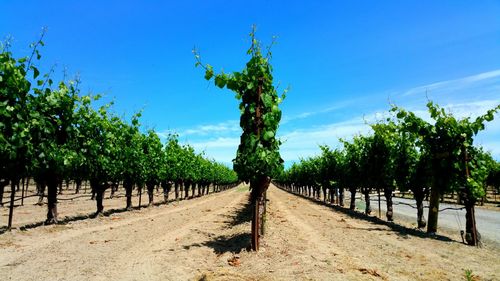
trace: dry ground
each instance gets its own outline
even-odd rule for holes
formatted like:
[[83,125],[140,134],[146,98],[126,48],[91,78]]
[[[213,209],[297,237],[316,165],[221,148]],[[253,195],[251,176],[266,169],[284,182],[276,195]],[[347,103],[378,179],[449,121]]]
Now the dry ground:
[[[405,227],[379,222],[313,202],[273,187],[268,190],[268,227],[260,253],[248,252],[250,221],[247,187],[241,186],[232,190],[199,198],[127,212],[117,212],[96,219],[70,220],[64,225],[34,227],[25,231],[17,230],[0,235],[0,280],[465,280],[464,273],[467,268],[481,280],[500,280],[500,256],[498,249],[486,247],[477,249],[443,237],[435,239]],[[28,206],[16,209],[21,221],[35,220],[31,210],[44,207]],[[83,210],[82,203],[65,204],[66,213],[90,212]],[[123,198],[115,204],[123,206]],[[75,212],[69,209],[74,204]],[[112,202],[105,201],[109,207]]]

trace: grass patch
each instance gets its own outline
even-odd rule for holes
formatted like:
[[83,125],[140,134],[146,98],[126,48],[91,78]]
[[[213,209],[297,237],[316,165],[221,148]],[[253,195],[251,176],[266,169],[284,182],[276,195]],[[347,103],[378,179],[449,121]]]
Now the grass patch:
[[245,192],[249,191],[249,186],[247,185],[241,185],[237,187],[236,190],[238,192]]

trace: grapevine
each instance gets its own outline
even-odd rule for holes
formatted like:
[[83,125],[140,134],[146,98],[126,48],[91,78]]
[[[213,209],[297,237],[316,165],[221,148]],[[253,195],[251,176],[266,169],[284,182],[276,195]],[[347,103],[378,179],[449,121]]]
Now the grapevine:
[[258,250],[258,232],[262,233],[264,227],[259,220],[263,215],[262,207],[265,211],[265,206],[258,206],[265,204],[265,193],[272,177],[276,177],[283,168],[283,161],[279,152],[280,140],[275,138],[281,117],[281,111],[278,106],[284,98],[285,94],[279,97],[273,84],[272,67],[270,63],[271,55],[270,50],[265,57],[262,53],[259,41],[255,37],[255,27],[250,34],[251,45],[247,52],[251,57],[242,71],[229,73],[215,73],[211,65],[202,63],[199,53],[194,49],[196,65],[205,68],[205,80],[213,80],[215,85],[220,88],[226,88],[234,92],[236,97],[240,102],[239,108],[241,113],[240,124],[242,131],[240,143],[236,153],[236,157],[233,161],[233,167],[241,181],[250,181],[251,195],[251,200],[254,207],[254,217],[252,223],[252,246],[254,250]]

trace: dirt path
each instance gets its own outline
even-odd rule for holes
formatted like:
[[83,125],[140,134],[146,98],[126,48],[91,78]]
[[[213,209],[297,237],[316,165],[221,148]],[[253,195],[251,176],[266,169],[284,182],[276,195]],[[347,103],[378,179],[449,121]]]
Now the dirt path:
[[241,186],[232,190],[178,203],[142,209],[138,211],[119,213],[97,219],[74,221],[64,225],[41,227],[0,235],[0,280],[459,280],[463,279],[465,269],[469,269],[484,280],[500,280],[499,254],[493,249],[475,249],[453,241],[446,242],[409,235],[388,226],[365,221],[348,215],[272,187],[268,190],[268,226],[260,253],[253,253],[246,250],[250,240],[250,207],[247,203],[248,197],[247,187]]
[[[269,198],[274,205],[290,224],[282,227],[295,230],[298,237],[305,235],[307,251],[317,255],[317,260],[326,262],[330,261],[331,265],[326,271],[330,271],[332,275],[327,272],[320,273],[316,272],[313,279],[349,279],[353,280],[370,279],[405,280],[459,280],[464,278],[465,269],[471,269],[473,273],[480,276],[485,280],[498,280],[500,276],[500,255],[496,249],[478,249],[466,246],[455,241],[445,242],[423,237],[414,236],[404,232],[399,228],[391,228],[386,225],[376,224],[341,213],[335,212],[332,208],[320,205],[276,188],[271,190]],[[343,275],[334,274],[336,270]],[[321,266],[320,261],[316,266]]]
[[[142,209],[138,211],[128,212],[90,220],[77,221],[64,225],[41,227],[25,231],[16,231],[0,236],[0,280],[7,280],[186,280],[193,276],[197,267],[201,266],[206,254],[201,251],[192,254],[189,250],[189,244],[194,244],[204,232],[199,227],[209,227],[210,222],[217,222],[221,215],[234,213],[246,199],[246,189],[239,188],[234,190],[172,204]],[[204,252],[210,253],[214,251],[207,248]]]

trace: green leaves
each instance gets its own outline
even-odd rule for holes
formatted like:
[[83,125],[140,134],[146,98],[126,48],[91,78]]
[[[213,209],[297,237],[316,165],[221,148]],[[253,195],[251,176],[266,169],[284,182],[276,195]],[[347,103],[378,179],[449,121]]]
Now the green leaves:
[[474,122],[470,122],[469,118],[465,118],[458,120],[452,115],[448,113],[442,108],[430,101],[427,105],[429,113],[436,123],[430,124],[417,117],[413,113],[405,114],[401,114],[406,111],[398,109],[397,117],[400,121],[400,131],[414,136],[418,140],[417,144],[424,155],[431,157],[430,164],[431,178],[439,180],[439,184],[435,186],[446,188],[442,192],[455,188],[458,185],[467,186],[469,194],[479,194],[477,182],[485,181],[483,179],[475,178],[471,169],[471,176],[466,176],[465,165],[465,153],[471,154],[475,149],[473,146],[473,136],[485,128],[485,122],[493,120],[495,112],[500,109],[500,105],[493,109],[488,111],[485,115],[478,117]]
[[13,58],[10,52],[3,50],[0,54],[0,148],[0,166],[0,172],[6,177],[19,177],[26,171],[26,167],[30,156],[30,146],[31,137],[28,132],[30,120],[30,115],[29,104],[31,96],[30,89],[31,85],[26,74],[25,66],[26,58],[17,59]]
[[[220,88],[224,88],[227,82],[224,76],[222,75],[217,75],[215,78],[215,85]],[[207,80],[209,80],[208,78]]]
[[270,131],[268,131],[264,133],[263,138],[266,142],[267,141],[271,140],[275,136],[274,132]]
[[33,79],[36,79],[40,74],[39,69],[34,66],[32,66],[34,65],[30,66],[30,70],[31,68],[33,72]]
[[[252,56],[242,71],[238,72],[214,74],[212,66],[206,64],[205,69],[205,79],[209,80],[215,75],[214,84],[220,88],[226,87],[235,92],[235,97],[241,101],[239,107],[241,114],[240,123],[242,130],[241,142],[236,153],[236,157],[233,161],[234,168],[240,179],[252,181],[263,176],[275,176],[282,172],[283,166],[283,161],[280,156],[279,151],[280,141],[274,138],[281,118],[281,110],[277,107],[280,101],[273,83],[272,69],[268,57],[263,58],[259,42],[255,37],[254,31],[250,34],[252,44],[247,53]],[[198,53],[194,51],[196,62],[195,66],[203,66]]]
[[205,76],[203,77],[207,80],[210,80],[213,76],[214,75],[213,68],[212,66],[208,65],[207,64],[206,69]]
[[485,195],[485,184],[489,177],[494,177],[495,163],[488,154],[473,145],[474,135],[484,128],[485,122],[493,120],[494,114],[500,109],[500,105],[488,111],[473,122],[468,118],[458,119],[432,102],[427,103],[429,112],[434,120],[432,124],[418,117],[414,113],[392,106],[391,110],[397,119],[394,123],[390,117],[386,122],[371,125],[374,134],[364,136],[355,136],[351,142],[341,140],[343,146],[342,150],[331,151],[328,147],[321,147],[322,152],[321,156],[301,160],[284,173],[283,181],[301,186],[328,185],[334,182],[344,187],[378,188],[396,185],[402,191],[410,190],[423,196],[428,191],[428,187],[439,188],[441,193],[457,190],[461,186],[466,186],[466,196],[471,200],[476,200]]

